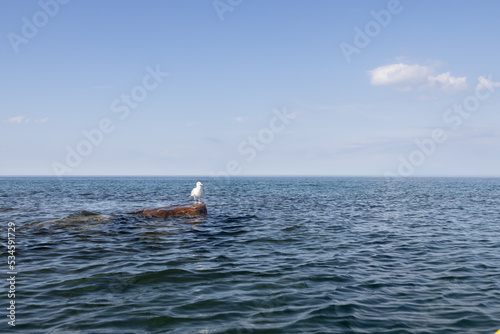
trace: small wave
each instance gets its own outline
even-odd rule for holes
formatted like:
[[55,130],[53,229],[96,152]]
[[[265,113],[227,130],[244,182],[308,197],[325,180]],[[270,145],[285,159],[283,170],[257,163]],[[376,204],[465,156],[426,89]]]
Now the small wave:
[[218,220],[225,224],[231,224],[243,222],[246,222],[253,219],[258,219],[258,216],[254,215],[244,215],[246,216],[228,217],[218,217]]
[[68,216],[69,217],[78,217],[83,216],[81,217],[96,216],[100,214],[98,213],[97,213],[89,211],[82,210],[73,213]]

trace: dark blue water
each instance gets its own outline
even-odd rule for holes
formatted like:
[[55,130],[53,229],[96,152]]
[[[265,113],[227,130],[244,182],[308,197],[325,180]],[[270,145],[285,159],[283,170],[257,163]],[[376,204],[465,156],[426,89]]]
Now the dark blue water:
[[[96,178],[0,178],[0,211],[3,245],[7,243],[7,221],[16,224],[16,328],[7,325],[7,282],[2,285],[0,332],[38,333],[492,333],[500,328],[500,178],[417,178],[394,180],[382,178],[236,178],[229,181],[206,178]],[[123,213],[130,210],[190,202],[188,195],[197,181],[203,181],[208,214],[204,217],[153,218]],[[1,274],[7,278],[7,247],[2,247]]]

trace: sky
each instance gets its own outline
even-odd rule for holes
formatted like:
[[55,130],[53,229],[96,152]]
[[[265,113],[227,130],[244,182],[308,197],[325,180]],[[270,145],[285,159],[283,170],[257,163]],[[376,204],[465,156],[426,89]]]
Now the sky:
[[398,0],[383,1],[275,0],[186,0],[154,1],[98,0],[0,0],[0,175],[201,175],[220,176],[237,175],[440,176],[500,176],[500,37],[499,3],[495,1],[462,1]]

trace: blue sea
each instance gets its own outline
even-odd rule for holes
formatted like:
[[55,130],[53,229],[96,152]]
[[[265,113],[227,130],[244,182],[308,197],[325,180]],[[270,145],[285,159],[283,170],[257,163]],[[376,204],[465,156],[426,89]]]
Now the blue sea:
[[[2,282],[0,333],[8,333],[389,333],[495,333],[500,327],[500,178],[403,178],[399,179],[359,177],[240,177],[230,179],[203,177],[1,177],[0,182],[0,207],[2,250],[0,270]],[[189,194],[197,181],[202,181],[208,216],[161,218],[127,214],[131,210],[191,202]],[[7,232],[9,222],[15,224],[15,298],[8,298]],[[8,324],[9,304],[15,300],[15,328]]]

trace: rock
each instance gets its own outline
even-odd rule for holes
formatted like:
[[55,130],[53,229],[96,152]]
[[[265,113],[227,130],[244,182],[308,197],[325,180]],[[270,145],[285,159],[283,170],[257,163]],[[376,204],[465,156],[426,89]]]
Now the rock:
[[207,208],[205,203],[192,203],[190,204],[173,205],[165,207],[152,208],[136,210],[131,212],[126,212],[129,214],[143,214],[149,216],[167,217],[172,216],[183,216],[188,215],[192,216],[201,215],[207,215]]

